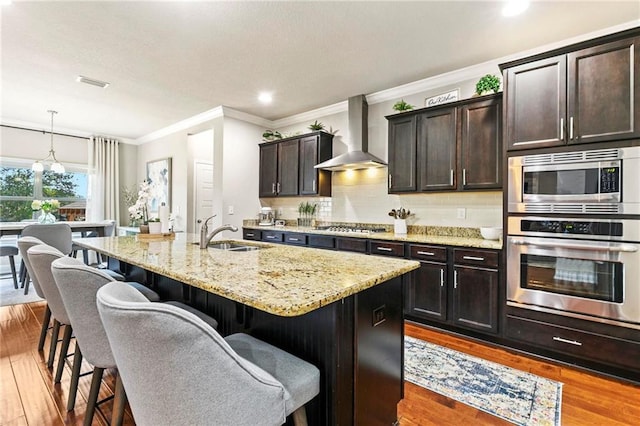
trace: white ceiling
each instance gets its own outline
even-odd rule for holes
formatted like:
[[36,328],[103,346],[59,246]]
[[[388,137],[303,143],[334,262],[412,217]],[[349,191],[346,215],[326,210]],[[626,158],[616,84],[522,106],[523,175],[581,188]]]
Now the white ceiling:
[[[15,2],[1,8],[1,123],[49,127],[48,109],[56,109],[55,128],[135,139],[221,105],[272,120],[340,102],[355,94],[368,94],[599,30],[640,20],[640,0],[624,1],[535,1],[524,15],[513,18],[501,17],[501,1],[343,2],[313,1],[281,2],[220,1],[216,2],[113,1],[107,2]],[[106,90],[74,82],[77,74],[112,83]],[[272,91],[274,99],[272,106],[263,106],[256,100],[259,91]]]

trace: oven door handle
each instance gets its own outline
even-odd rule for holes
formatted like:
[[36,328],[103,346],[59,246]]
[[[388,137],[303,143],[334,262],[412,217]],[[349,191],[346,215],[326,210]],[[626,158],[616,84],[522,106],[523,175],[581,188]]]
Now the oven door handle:
[[620,252],[638,252],[638,246],[627,244],[617,244],[609,246],[597,246],[586,244],[570,244],[550,242],[533,242],[517,238],[511,238],[510,242],[515,245],[523,245],[544,247],[559,248],[581,250],[599,251]]

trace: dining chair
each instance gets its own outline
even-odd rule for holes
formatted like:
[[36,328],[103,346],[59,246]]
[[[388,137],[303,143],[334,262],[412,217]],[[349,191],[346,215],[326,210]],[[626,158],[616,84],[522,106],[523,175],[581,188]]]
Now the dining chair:
[[295,425],[306,424],[305,404],[319,394],[319,370],[311,364],[267,343],[245,334],[234,334],[223,339],[214,329],[190,313],[170,305],[147,302],[135,289],[110,283],[97,290],[98,309],[137,424],[195,424],[280,425],[292,414]]
[[[72,248],[72,256],[77,258],[77,254],[80,250],[83,256],[83,260],[85,264],[89,265],[89,258],[88,253],[90,249],[81,246],[74,242],[73,241]],[[113,235],[115,228],[115,220],[105,221],[110,223],[104,227],[104,236],[109,237]],[[99,235],[97,231],[90,231],[85,234],[81,236],[84,238],[89,238],[98,237]],[[96,259],[98,265],[102,264],[102,259],[100,253],[96,253]]]
[[18,289],[18,281],[15,263],[15,256],[19,255],[19,250],[17,246],[13,244],[8,244],[4,243],[0,245],[0,257],[8,257],[13,281],[15,289]]
[[[70,226],[64,223],[43,224],[35,223],[26,226],[21,232],[21,237],[31,236],[39,239],[40,241],[57,249],[65,255],[69,255],[72,250],[72,232]],[[30,277],[28,268],[23,280],[24,294],[28,294]]]

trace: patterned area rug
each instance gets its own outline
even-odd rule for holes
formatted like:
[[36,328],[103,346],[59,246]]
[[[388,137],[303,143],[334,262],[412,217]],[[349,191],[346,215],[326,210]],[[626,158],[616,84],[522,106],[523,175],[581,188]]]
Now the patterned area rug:
[[475,357],[414,338],[405,336],[405,380],[521,426],[544,425],[560,425],[560,416],[562,383],[554,381]]

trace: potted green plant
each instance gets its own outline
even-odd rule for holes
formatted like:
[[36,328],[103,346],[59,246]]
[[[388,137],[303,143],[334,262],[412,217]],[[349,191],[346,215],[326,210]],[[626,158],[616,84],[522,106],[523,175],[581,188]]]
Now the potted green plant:
[[476,85],[476,95],[481,95],[487,92],[491,92],[496,93],[499,91],[501,82],[499,78],[495,75],[487,74],[478,81]]
[[312,226],[312,222],[317,210],[317,204],[312,204],[308,202],[301,202],[298,207],[298,212],[300,217],[298,219],[298,226],[303,226],[308,227]]
[[153,219],[149,219],[148,223],[149,231],[150,234],[160,234],[161,232],[161,225],[160,218],[151,218]]
[[271,141],[277,139],[282,139],[282,136],[280,132],[268,129],[264,131],[262,135],[263,139],[267,141]]
[[401,112],[412,110],[414,107],[413,105],[409,104],[402,99],[401,100],[395,103],[392,108],[396,111]]
[[323,123],[316,121],[310,125],[309,126],[308,128],[313,131],[319,131],[323,130],[325,126],[324,125]]

